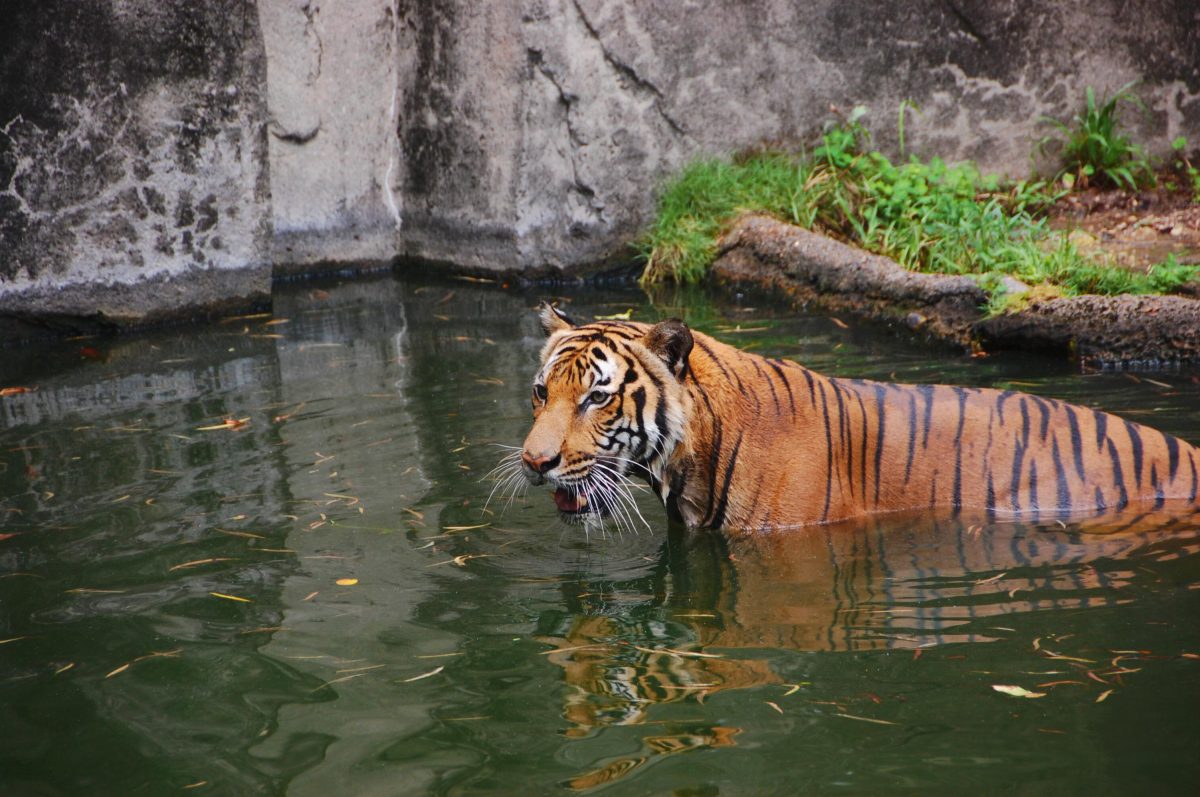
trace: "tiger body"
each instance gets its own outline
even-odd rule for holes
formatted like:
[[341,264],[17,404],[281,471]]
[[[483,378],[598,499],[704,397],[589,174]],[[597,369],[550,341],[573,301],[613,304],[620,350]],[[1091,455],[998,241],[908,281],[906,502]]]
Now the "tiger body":
[[826,377],[792,362],[743,352],[672,320],[658,325],[606,322],[576,326],[550,307],[541,316],[549,336],[535,383],[535,421],[522,454],[528,477],[555,485],[558,507],[568,515],[612,509],[613,500],[597,493],[590,482],[601,469],[646,477],[671,511],[690,527],[773,529],[836,521],[882,512],[928,508],[973,509],[995,517],[1049,518],[1143,504],[1161,509],[1168,500],[1195,506],[1200,475],[1200,450],[1176,438],[1109,414],[1029,394],[963,387],[906,385]]

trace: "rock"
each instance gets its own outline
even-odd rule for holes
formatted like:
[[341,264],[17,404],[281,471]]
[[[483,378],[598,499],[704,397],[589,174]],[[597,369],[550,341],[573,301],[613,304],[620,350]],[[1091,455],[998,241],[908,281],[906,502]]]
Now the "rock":
[[326,7],[310,0],[274,0],[258,3],[267,59],[268,141],[271,182],[272,256],[277,274],[314,272],[329,264],[376,264],[389,262],[398,252],[402,199],[399,191],[401,152],[396,132],[400,110],[397,104],[398,78],[402,63],[393,2],[346,0]]
[[[749,285],[786,295],[796,303],[852,312],[862,317],[899,324],[930,339],[956,344],[965,350],[1034,349],[1053,351],[1087,363],[1155,365],[1200,361],[1200,301],[1182,296],[1088,296],[1035,300],[1018,312],[985,318],[983,307],[988,297],[975,281],[962,277],[908,272],[892,260],[865,252],[826,237],[762,216],[747,216],[737,221],[723,239],[712,275],[719,283],[743,290]],[[1010,277],[1004,281],[1008,292],[1024,293],[1030,287]]]
[[[898,155],[894,110],[907,99],[922,109],[905,120],[906,153],[976,160],[984,167],[1023,176],[1042,116],[1069,119],[1097,74],[1115,86],[1138,77],[1138,94],[1156,114],[1130,115],[1134,140],[1167,142],[1169,130],[1200,129],[1200,104],[1178,100],[1200,92],[1200,40],[1192,3],[1174,0],[1131,27],[1099,0],[1013,13],[1010,4],[906,4],[881,15],[869,0],[668,4],[639,0],[419,0],[402,4],[394,0],[224,0],[220,3],[156,3],[144,0],[11,0],[0,18],[0,315],[87,315],[121,323],[212,309],[214,297],[241,304],[266,294],[270,269],[281,274],[377,265],[399,255],[462,269],[576,275],[594,266],[628,261],[631,242],[652,216],[657,188],[689,159],[772,143],[787,147],[812,140],[836,107],[866,104],[876,146]],[[90,291],[104,288],[101,310],[91,304]]]
[[7,6],[0,50],[0,228],[0,316],[10,319],[0,330],[7,338],[37,332],[20,319],[59,320],[71,329],[71,317],[118,325],[249,304],[268,298],[270,281],[267,155],[260,122],[265,116],[264,60],[253,2],[165,4],[144,0],[114,4],[97,0],[25,0]]
[[1019,313],[1003,315],[981,321],[975,328],[981,342],[990,349],[1010,348],[1039,349],[1074,355],[1087,363],[1112,363],[1161,364],[1200,361],[1200,301],[1182,296],[1124,296],[1085,296],[1037,301]]
[[1072,230],[1068,235],[1068,241],[1081,251],[1090,251],[1096,249],[1098,245],[1097,239],[1086,231],[1080,230]]
[[[1200,129],[1200,104],[1178,104],[1177,93],[1200,94],[1200,38],[1190,3],[1172,2],[1164,13],[1143,15],[1132,28],[1097,0],[1014,13],[1009,4],[926,3],[897,6],[882,14],[867,0],[849,2],[757,0],[730,5],[586,0],[504,1],[484,4],[447,0],[407,5],[401,14],[402,52],[400,134],[403,157],[403,253],[483,269],[550,267],[570,270],[627,254],[626,245],[652,217],[656,189],[687,160],[702,154],[725,154],[768,143],[785,147],[813,139],[836,104],[844,112],[865,103],[876,145],[896,154],[896,108],[909,99],[922,110],[905,121],[906,152],[978,161],[984,169],[1027,174],[1031,142],[1045,134],[1042,117],[1069,119],[1099,75],[1113,88],[1139,77],[1138,92],[1150,108],[1172,107],[1172,129]],[[1129,115],[1135,140],[1168,142],[1165,116]]]
[[749,215],[738,220],[722,240],[712,272],[718,283],[755,285],[785,292],[797,302],[811,303],[831,309],[846,309],[868,318],[902,323],[911,330],[920,329],[937,338],[967,346],[971,339],[970,325],[981,316],[979,307],[987,302],[987,293],[970,277],[910,272],[892,260],[765,216]]

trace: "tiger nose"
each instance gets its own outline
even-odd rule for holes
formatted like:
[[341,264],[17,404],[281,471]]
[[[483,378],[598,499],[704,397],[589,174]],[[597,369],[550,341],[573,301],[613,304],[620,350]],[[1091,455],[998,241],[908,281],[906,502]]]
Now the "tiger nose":
[[544,474],[556,466],[561,459],[561,454],[556,454],[552,456],[546,455],[533,456],[527,451],[522,451],[522,460],[530,469],[539,474]]

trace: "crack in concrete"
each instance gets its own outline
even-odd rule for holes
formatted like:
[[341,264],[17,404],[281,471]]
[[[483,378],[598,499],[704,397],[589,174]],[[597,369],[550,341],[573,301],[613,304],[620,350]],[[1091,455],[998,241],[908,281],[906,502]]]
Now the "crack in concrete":
[[320,9],[312,3],[307,3],[300,9],[306,20],[304,32],[316,42],[316,62],[315,71],[311,71],[308,77],[309,86],[313,84],[321,77],[323,65],[323,41],[317,28],[316,19]]
[[598,30],[591,21],[578,0],[572,0],[572,4],[589,36],[596,42],[606,63],[620,75],[624,77],[640,89],[655,96],[654,108],[674,133],[680,136],[687,136],[686,132],[680,123],[667,113],[663,106],[665,95],[652,81],[641,76],[633,66],[617,58],[604,43]]
[[952,15],[959,23],[965,33],[973,39],[982,44],[988,44],[988,37],[979,31],[970,19],[952,0],[944,0],[944,3]]
[[401,229],[402,219],[392,180],[396,167],[397,146],[393,138],[398,128],[398,105],[397,98],[400,92],[400,72],[394,49],[396,44],[399,9],[399,0],[392,0],[391,6],[386,10],[389,18],[391,30],[388,48],[389,62],[393,78],[389,112],[389,148],[388,163],[385,171],[383,188],[385,200],[397,231]]
[[576,148],[586,146],[586,143],[578,133],[571,121],[571,113],[576,96],[565,90],[548,64],[543,60],[541,51],[530,49],[530,54],[539,73],[548,80],[555,89],[564,108],[563,121],[571,145],[568,157],[571,166],[573,178],[573,188],[587,200],[588,207],[600,221],[604,221],[603,208],[595,203],[596,191],[581,178],[579,167],[575,154]]

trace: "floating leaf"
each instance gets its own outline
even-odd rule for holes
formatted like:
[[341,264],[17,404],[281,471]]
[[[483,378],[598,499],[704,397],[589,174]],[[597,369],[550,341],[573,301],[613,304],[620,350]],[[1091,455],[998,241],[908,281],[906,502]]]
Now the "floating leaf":
[[1112,695],[1115,690],[1109,689],[1100,694],[1096,699],[1095,702],[1098,703],[1105,701],[1108,697]]
[[367,673],[355,673],[330,680],[310,691],[315,692],[334,684],[339,683],[363,676]]
[[216,557],[190,561],[173,566],[168,569],[168,572],[179,570],[212,563],[227,561],[232,561],[233,559],[229,557]]
[[251,419],[249,417],[237,419],[230,417],[223,420],[220,424],[198,427],[196,427],[196,431],[233,430],[239,430],[245,427],[249,424]]
[[781,715],[785,713],[777,704],[771,701],[763,701]]
[[1013,697],[1028,698],[1040,698],[1046,696],[1046,693],[1038,692],[1033,692],[1022,687],[1014,685],[1008,685],[992,684],[993,690]]
[[401,683],[408,683],[431,677],[438,674],[444,670],[444,666],[440,666],[432,670],[422,674],[398,681]]
[[226,594],[217,592],[209,592],[212,596],[232,601],[249,603],[253,600],[245,598]]
[[633,308],[630,308],[623,312],[607,315],[599,315],[595,316],[595,320],[607,320],[628,321],[632,318]]
[[0,397],[4,397],[32,392],[36,388],[32,388],[21,386],[14,386],[10,387],[0,388]]
[[885,725],[898,725],[895,722],[871,718],[848,714],[842,713],[835,713],[835,716],[859,721]]
[[342,579],[337,579],[335,583],[339,586],[353,586],[359,583],[357,578],[340,578]]

